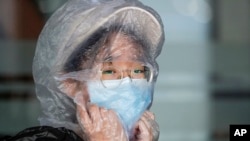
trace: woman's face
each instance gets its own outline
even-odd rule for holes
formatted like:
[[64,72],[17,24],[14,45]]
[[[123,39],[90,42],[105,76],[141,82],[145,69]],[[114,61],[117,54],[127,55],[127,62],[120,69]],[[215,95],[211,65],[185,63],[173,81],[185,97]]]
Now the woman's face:
[[99,63],[101,67],[101,80],[108,80],[119,79],[127,77],[129,77],[133,79],[140,79],[145,78],[144,72],[145,67],[141,64],[143,63],[139,61],[142,56],[141,45],[140,45],[132,40],[129,36],[119,33],[115,34],[112,34],[109,38],[108,42],[104,45],[104,51],[100,53],[103,58],[110,58],[106,60],[104,59]]

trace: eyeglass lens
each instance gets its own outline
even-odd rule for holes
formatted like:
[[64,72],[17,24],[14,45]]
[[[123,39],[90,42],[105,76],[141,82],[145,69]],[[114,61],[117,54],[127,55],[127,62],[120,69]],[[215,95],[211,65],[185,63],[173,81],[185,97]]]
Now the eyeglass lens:
[[131,68],[124,70],[120,70],[118,66],[104,66],[101,71],[101,80],[116,80],[121,79],[126,77],[130,77],[132,79],[149,79],[150,75],[149,68],[145,66],[139,65],[141,66],[135,66]]

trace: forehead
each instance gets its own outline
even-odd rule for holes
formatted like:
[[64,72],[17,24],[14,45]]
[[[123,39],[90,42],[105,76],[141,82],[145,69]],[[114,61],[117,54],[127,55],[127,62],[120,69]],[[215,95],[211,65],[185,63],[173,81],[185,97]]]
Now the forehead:
[[115,61],[122,62],[127,61],[131,62],[132,61],[136,61],[141,60],[142,57],[143,59],[142,45],[136,42],[131,36],[123,34],[124,33],[113,33],[108,37],[107,41],[104,46],[104,52],[103,50],[104,56],[104,61]]

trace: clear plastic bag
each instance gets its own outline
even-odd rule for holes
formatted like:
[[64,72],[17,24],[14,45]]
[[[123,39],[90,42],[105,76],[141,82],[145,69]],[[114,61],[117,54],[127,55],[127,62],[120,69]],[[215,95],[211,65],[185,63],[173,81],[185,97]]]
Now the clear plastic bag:
[[[50,17],[40,35],[38,41],[33,63],[33,74],[36,87],[36,94],[41,103],[43,113],[39,119],[41,124],[57,127],[65,127],[73,130],[79,134],[83,132],[77,116],[77,105],[87,109],[86,105],[90,100],[88,90],[84,84],[91,81],[99,81],[102,76],[98,70],[102,69],[104,63],[111,62],[117,63],[119,68],[120,62],[136,62],[150,70],[150,75],[147,74],[148,83],[150,88],[151,102],[141,111],[144,111],[150,107],[152,103],[153,92],[154,84],[157,78],[158,72],[158,66],[155,59],[160,54],[164,39],[163,25],[159,16],[155,11],[136,0],[69,0]],[[82,104],[76,102],[82,99]],[[122,69],[120,73],[125,74]],[[116,47],[111,48],[115,43]]]

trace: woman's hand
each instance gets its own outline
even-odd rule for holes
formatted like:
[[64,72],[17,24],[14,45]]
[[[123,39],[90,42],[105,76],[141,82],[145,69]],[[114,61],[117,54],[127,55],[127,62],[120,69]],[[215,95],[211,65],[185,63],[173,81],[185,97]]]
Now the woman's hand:
[[134,137],[133,141],[158,141],[159,135],[159,127],[156,121],[155,120],[154,114],[148,111],[146,111],[139,120],[136,125],[134,131]]
[[88,141],[127,141],[127,137],[122,125],[118,117],[114,111],[105,109],[97,106],[98,105],[88,103],[85,109],[85,107],[78,105],[77,106],[77,115],[78,121],[83,131],[86,135]]

